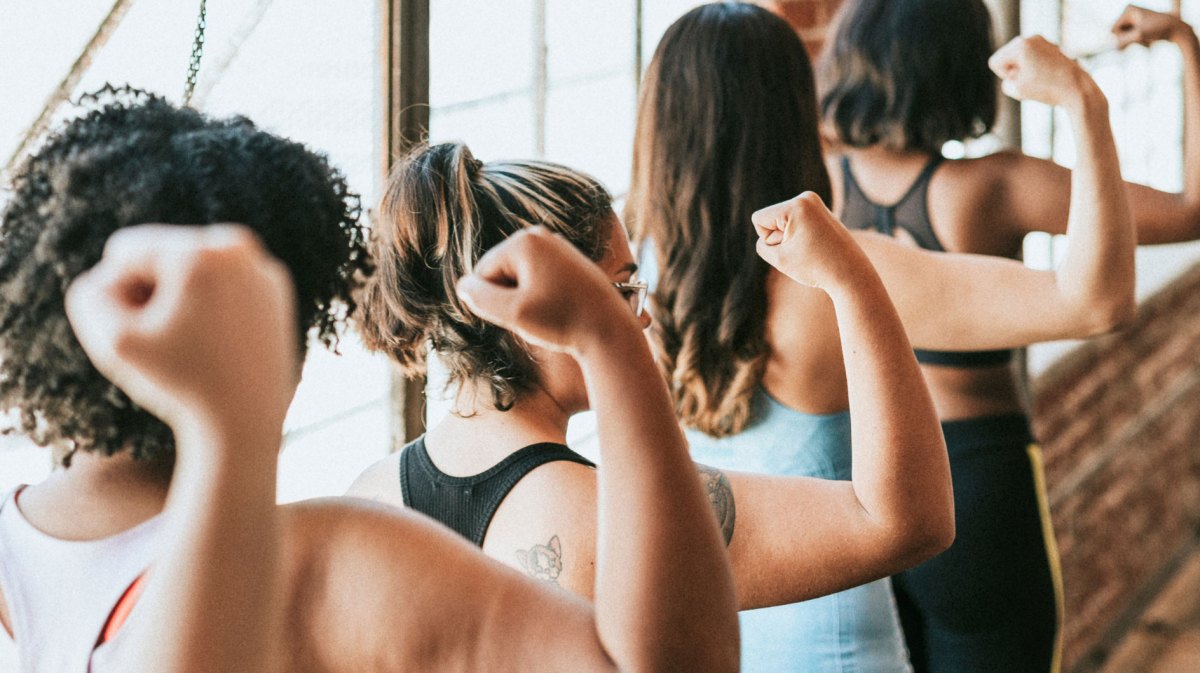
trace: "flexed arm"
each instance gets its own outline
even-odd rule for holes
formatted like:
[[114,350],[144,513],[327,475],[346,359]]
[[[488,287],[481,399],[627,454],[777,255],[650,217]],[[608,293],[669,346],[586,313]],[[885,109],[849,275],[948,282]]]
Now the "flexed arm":
[[1122,50],[1132,44],[1150,45],[1162,41],[1170,41],[1180,50],[1183,67],[1183,191],[1174,195],[1137,184],[1129,184],[1129,197],[1139,243],[1168,243],[1200,238],[1200,42],[1191,26],[1177,16],[1129,5],[1111,28]]
[[1048,340],[1085,337],[1113,329],[1134,316],[1134,237],[1127,198],[1109,123],[1107,102],[1088,74],[1043,38],[1016,38],[993,56],[991,63],[1011,95],[1064,107],[1071,121],[1077,148],[1077,167],[1073,170],[1068,225],[1069,249],[1060,267],[1052,272],[1030,270],[1015,261],[985,256],[935,253],[912,249],[872,233],[855,234],[887,285],[913,344],[920,348],[959,350],[1015,347]]
[[73,283],[67,295],[67,313],[80,342],[97,368],[135,401],[169,424],[177,438],[176,465],[163,515],[161,550],[149,571],[145,590],[119,637],[136,645],[118,650],[129,659],[115,662],[116,670],[134,672],[273,671],[279,664],[283,619],[279,577],[280,543],[275,501],[275,480],[282,423],[298,374],[294,289],[289,274],[242,228],[215,225],[210,227],[144,226],[120,230],[110,238],[101,261]]
[[[1183,183],[1181,192],[1169,192],[1132,182],[1126,184],[1138,244],[1162,244],[1200,239],[1200,43],[1192,27],[1177,16],[1129,5],[1111,28],[1120,49],[1136,44],[1147,46],[1161,42],[1172,42],[1179,50],[1182,58],[1183,108]],[[1064,233],[1067,220],[1067,195],[1071,188],[1071,172],[1051,161],[1013,153],[1006,153],[999,159],[1006,193],[1023,197],[1006,205],[1004,220],[1019,237],[1035,230],[1058,234]]]
[[954,537],[954,514],[948,459],[936,413],[900,321],[876,272],[845,229],[813,193],[808,193],[754,214],[760,256],[795,281],[825,290],[834,303],[846,369],[852,428],[852,482],[728,473],[737,507],[737,524],[730,549],[743,608],[792,602],[830,593],[901,571],[947,548]]
[[595,628],[603,647],[620,670],[736,670],[738,655],[736,610],[732,580],[721,538],[692,465],[664,382],[658,373],[638,321],[598,267],[565,241],[538,228],[517,233],[481,258],[474,273],[459,284],[460,293],[477,314],[544,348],[570,353],[580,365],[597,419],[603,466],[597,473],[599,502],[595,586]]

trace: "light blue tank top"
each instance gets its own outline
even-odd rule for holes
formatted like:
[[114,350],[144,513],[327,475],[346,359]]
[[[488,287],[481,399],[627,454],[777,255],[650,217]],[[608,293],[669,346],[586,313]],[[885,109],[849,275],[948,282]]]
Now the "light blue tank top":
[[[795,604],[740,612],[743,673],[911,673],[890,583],[885,579],[832,595]],[[696,431],[687,431],[694,461],[718,468],[778,475],[798,475],[843,480],[851,478],[850,418],[848,412],[820,415],[802,413],[782,405],[760,388],[753,402],[753,420],[747,428],[735,436],[715,439]]]

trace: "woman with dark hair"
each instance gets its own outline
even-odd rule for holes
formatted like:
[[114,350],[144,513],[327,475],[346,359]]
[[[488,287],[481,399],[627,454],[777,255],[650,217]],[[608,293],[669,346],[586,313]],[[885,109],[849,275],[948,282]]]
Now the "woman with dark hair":
[[[987,133],[996,118],[997,93],[987,62],[992,38],[990,17],[982,0],[858,0],[844,4],[820,67],[822,118],[840,152],[827,158],[841,219],[852,229],[871,229],[928,249],[1018,258],[1025,235],[1033,231],[1063,233],[1072,189],[1070,171],[1051,162],[1009,150],[975,159],[945,160],[941,146]],[[917,671],[1047,671],[1056,660],[1061,597],[1049,517],[1035,515],[1034,504],[1043,498],[1036,449],[1011,366],[1012,350],[918,350],[917,355],[942,417],[954,476],[958,538],[949,552],[893,579],[908,644]],[[1184,193],[1173,194],[1125,182],[1139,242],[1160,243],[1200,238],[1200,44],[1191,28],[1176,17],[1129,6],[1112,28],[1121,46],[1171,41],[1183,55],[1185,87]],[[891,290],[912,283],[897,278]]]
[[[597,543],[606,533],[594,523],[605,480],[615,478],[606,455],[599,469],[565,446],[568,417],[605,404],[570,360],[504,328],[488,325],[455,291],[487,250],[537,225],[566,238],[607,276],[613,296],[624,295],[644,328],[651,319],[643,310],[646,286],[633,280],[637,266],[607,191],[592,177],[556,164],[537,161],[478,162],[462,144],[442,144],[418,150],[398,165],[390,179],[371,249],[377,270],[364,289],[356,322],[368,347],[385,353],[410,374],[420,373],[430,350],[449,371],[455,411],[401,451],[369,468],[352,487],[351,494],[421,511],[438,519],[504,563],[590,599],[596,586]],[[930,557],[949,544],[953,528],[945,451],[911,351],[881,284],[860,250],[814,195],[807,194],[760,218],[759,226],[773,228],[772,217],[792,217],[789,242],[778,246],[793,252],[792,266],[830,298],[845,338],[845,352],[858,354],[846,364],[851,405],[875,411],[854,419],[854,480],[840,483],[816,479],[723,472],[698,466],[728,546],[740,605],[747,608],[805,600],[876,579]],[[636,385],[668,393],[657,373]],[[740,225],[752,239],[755,231],[749,220]]]
[[[716,3],[691,10],[666,32],[643,79],[634,152],[633,182],[626,208],[626,222],[653,254],[658,277],[653,297],[655,347],[697,460],[718,467],[846,480],[859,465],[851,459],[849,438],[858,439],[857,424],[873,422],[879,408],[854,405],[847,395],[845,368],[863,354],[847,350],[827,297],[787,278],[796,272],[781,265],[776,272],[760,260],[757,239],[743,227],[755,210],[809,188],[828,201],[832,192],[821,149],[812,69],[800,39],[783,19],[752,4]],[[1008,348],[1046,339],[1103,333],[1130,317],[1133,309],[1133,238],[1104,99],[1086,73],[1045,40],[1015,40],[993,56],[992,66],[1015,95],[1064,107],[1072,122],[1079,158],[1072,180],[1068,257],[1056,272],[1032,271],[1011,260],[926,252],[865,231],[853,234],[883,279],[911,341],[921,349]],[[742,614],[744,665],[750,671],[905,671],[908,667],[892,594],[885,580],[814,601]],[[957,671],[1020,670],[1009,653],[958,664]],[[1012,508],[1036,522],[1039,502],[1028,498]],[[1041,576],[1014,577],[1012,581],[1051,583],[1043,561]]]
[[[422,517],[345,500],[274,505],[282,422],[294,391],[308,336],[334,341],[366,264],[356,199],[324,157],[238,118],[215,120],[134,90],[106,91],[92,98],[15,173],[12,196],[0,217],[0,406],[40,445],[66,446],[68,459],[42,483],[18,488],[0,500],[0,637],[15,640],[22,670],[30,673],[246,671],[330,672],[391,671],[735,671],[739,667],[735,596],[721,539],[662,385],[644,385],[658,376],[639,324],[594,265],[565,242],[541,231],[513,237],[461,273],[456,295],[474,314],[571,363],[596,399],[610,476],[598,488],[595,607],[552,590],[494,562]],[[235,220],[244,226],[187,227]]]

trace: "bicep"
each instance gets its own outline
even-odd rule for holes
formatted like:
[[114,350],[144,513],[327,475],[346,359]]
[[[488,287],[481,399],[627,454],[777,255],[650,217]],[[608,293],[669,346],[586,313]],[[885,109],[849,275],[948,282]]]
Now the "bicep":
[[983,255],[933,252],[907,247],[878,235],[858,231],[856,237],[880,274],[914,347],[927,349],[964,350],[1009,348],[1070,335],[1071,322],[1053,272],[1030,269],[1015,260]]
[[811,599],[882,578],[898,570],[891,553],[892,541],[870,519],[857,499],[850,482],[801,477],[786,477],[734,472],[727,472],[737,508],[736,526],[729,549],[741,609],[771,606]]
[[989,217],[997,226],[1009,227],[1019,239],[1032,232],[1044,232],[1054,234],[1066,234],[1070,211],[1071,171],[1049,160],[1019,154],[1010,156],[1000,165],[998,173],[1001,183],[997,204],[987,204],[997,206],[998,216]]
[[1144,185],[1135,183],[1127,183],[1128,198],[1139,244],[1154,244],[1169,243],[1193,240],[1200,236],[1200,206],[1188,203],[1181,194],[1166,192]]
[[[1002,215],[995,220],[1014,227],[1021,236],[1034,232],[1067,234],[1072,174],[1070,170],[1051,161],[1022,155],[1000,173],[1004,181]],[[1157,244],[1192,240],[1200,235],[1200,207],[1188,203],[1181,194],[1160,190],[1142,184],[1126,181],[1128,200],[1139,244]]]

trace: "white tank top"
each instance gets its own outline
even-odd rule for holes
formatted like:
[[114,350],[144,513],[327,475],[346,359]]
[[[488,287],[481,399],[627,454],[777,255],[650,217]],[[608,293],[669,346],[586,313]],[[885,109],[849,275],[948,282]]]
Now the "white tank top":
[[[102,673],[117,657],[123,641],[119,635],[97,648],[96,644],[115,606],[133,582],[146,571],[156,551],[160,517],[155,517],[114,536],[93,541],[68,541],[52,537],[33,527],[24,517],[17,506],[18,489],[6,495],[0,506],[0,586],[7,607],[21,673]],[[0,629],[0,637],[8,637]],[[129,619],[136,618],[136,609]]]

